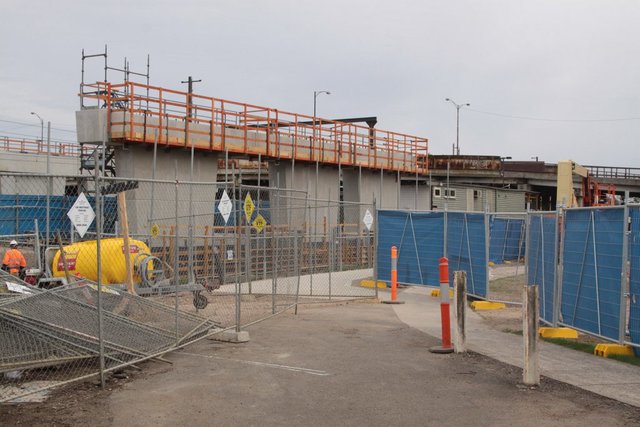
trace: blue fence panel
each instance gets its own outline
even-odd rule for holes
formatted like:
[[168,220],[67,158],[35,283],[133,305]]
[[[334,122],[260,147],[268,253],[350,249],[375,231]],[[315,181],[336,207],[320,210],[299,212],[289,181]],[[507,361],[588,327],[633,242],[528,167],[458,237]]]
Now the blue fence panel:
[[550,214],[531,214],[529,228],[529,243],[527,257],[528,272],[527,285],[537,284],[540,288],[540,318],[549,323],[553,322],[554,304],[554,298],[556,282],[556,247],[557,243],[556,224],[556,213]]
[[563,323],[598,335],[617,340],[619,336],[622,254],[624,209],[567,210],[564,219],[564,266],[562,284],[562,299],[561,310]]
[[395,245],[398,249],[398,283],[438,286],[439,282],[438,269],[439,259],[442,255],[443,245],[443,236],[444,214],[439,212],[427,213],[418,213],[399,211],[388,211],[378,210],[378,237],[377,258],[378,280],[390,281],[391,267],[390,253],[391,247]]
[[[41,235],[46,234],[47,214],[47,195],[0,195],[0,235],[25,234],[33,233],[35,229],[35,220],[38,219],[38,225]],[[64,196],[57,195],[49,197],[49,230],[51,234],[59,230],[64,234],[71,230],[71,223],[67,213],[76,200],[78,196]],[[104,200],[104,212],[117,212],[117,200],[115,196],[106,196]],[[105,233],[113,233],[115,229],[116,215],[110,215],[104,219],[103,229]],[[87,197],[90,204],[95,207],[95,197]],[[88,231],[95,232],[95,220]]]
[[440,212],[435,212],[431,213],[412,213],[411,218],[414,226],[416,243],[419,256],[419,263],[422,280],[421,284],[432,286],[439,286],[439,260],[443,255],[444,229],[444,213]]
[[516,218],[499,218],[492,216],[490,222],[490,237],[489,260],[497,264],[501,264],[505,261],[517,260],[524,255],[524,219]]
[[[630,339],[632,343],[640,345],[640,208],[634,207],[629,209],[629,214],[631,221],[631,231],[629,243],[630,269],[630,280],[629,297],[630,301],[629,314],[629,329]],[[635,348],[636,356],[640,356],[640,348]]]
[[453,283],[453,272],[458,271],[467,271],[467,290],[469,294],[487,298],[487,268],[488,262],[487,258],[484,214],[474,213],[447,213],[447,256],[449,263],[450,283]]

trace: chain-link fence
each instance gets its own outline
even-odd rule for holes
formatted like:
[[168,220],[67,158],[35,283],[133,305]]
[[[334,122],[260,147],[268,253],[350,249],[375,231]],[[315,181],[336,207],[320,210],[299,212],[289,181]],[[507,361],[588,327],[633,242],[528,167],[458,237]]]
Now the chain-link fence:
[[376,296],[376,289],[360,287],[360,280],[374,277],[375,249],[375,221],[362,221],[366,217],[375,218],[375,206],[324,200],[312,200],[302,191],[241,185],[233,182],[208,183],[81,176],[71,177],[0,175],[0,244],[16,239],[29,264],[20,277],[2,271],[0,281],[0,401],[9,401],[75,380],[105,373],[164,353],[209,335],[240,329],[302,303]]

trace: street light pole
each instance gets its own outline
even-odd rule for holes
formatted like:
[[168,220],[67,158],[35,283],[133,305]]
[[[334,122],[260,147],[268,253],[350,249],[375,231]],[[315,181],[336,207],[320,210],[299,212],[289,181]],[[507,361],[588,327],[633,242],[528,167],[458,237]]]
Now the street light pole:
[[[320,91],[314,91],[313,114],[313,144],[312,151],[315,147],[316,137],[316,128],[317,102],[317,97],[322,94],[325,94],[330,95],[331,93],[330,91],[322,90]],[[316,160],[316,169],[318,169],[318,157],[317,155],[315,156]],[[324,148],[323,146],[322,149]],[[324,154],[323,152],[322,155]]]
[[[505,157],[500,157],[500,173],[502,180],[502,188],[505,188],[504,169],[504,160],[511,160],[512,158],[511,156],[507,156]],[[509,186],[510,188],[510,183]]]
[[314,91],[314,106],[313,110],[314,124],[315,124],[316,113],[317,101],[317,97],[322,94],[325,94],[330,95],[331,93],[330,91],[322,90],[320,91]]
[[[331,94],[330,91],[322,90],[320,91],[314,91],[313,110],[313,136],[311,148],[312,149],[312,153],[315,157],[315,170],[316,174],[315,185],[315,190],[314,199],[319,199],[318,195],[319,179],[319,164],[318,155],[315,154],[316,138],[316,126],[317,104],[317,97],[323,93],[329,95]],[[317,240],[318,210],[317,206],[314,210],[314,225],[313,229],[314,237],[313,241]],[[315,273],[316,265],[316,255],[314,251],[314,255],[311,279],[311,286],[313,286],[313,274]]]
[[444,100],[450,102],[455,106],[456,110],[456,155],[460,155],[459,142],[459,123],[460,109],[466,106],[470,106],[470,103],[467,103],[459,104],[449,98],[447,98]]
[[40,120],[41,126],[41,137],[40,141],[39,150],[40,152],[40,148],[44,142],[44,120],[35,112],[31,112],[30,114],[35,116]]

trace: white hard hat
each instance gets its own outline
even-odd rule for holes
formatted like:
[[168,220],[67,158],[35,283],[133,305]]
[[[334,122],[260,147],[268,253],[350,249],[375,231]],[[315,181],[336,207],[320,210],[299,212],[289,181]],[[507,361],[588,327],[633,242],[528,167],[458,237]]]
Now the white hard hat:
[[10,246],[17,246],[18,244],[16,240],[11,240],[10,242]]

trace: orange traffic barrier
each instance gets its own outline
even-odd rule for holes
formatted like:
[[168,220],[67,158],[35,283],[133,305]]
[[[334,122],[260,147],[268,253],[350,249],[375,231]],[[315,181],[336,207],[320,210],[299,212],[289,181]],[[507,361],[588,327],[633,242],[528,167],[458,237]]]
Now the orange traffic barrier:
[[391,300],[396,302],[397,298],[397,247],[392,245],[391,250]]
[[383,303],[390,304],[402,304],[405,302],[397,300],[397,265],[398,251],[396,246],[392,246],[391,249],[391,301],[383,301]]

